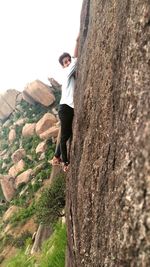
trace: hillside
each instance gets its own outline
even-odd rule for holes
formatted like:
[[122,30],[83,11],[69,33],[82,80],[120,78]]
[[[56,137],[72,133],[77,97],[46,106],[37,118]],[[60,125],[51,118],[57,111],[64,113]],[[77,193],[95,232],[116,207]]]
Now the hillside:
[[[1,117],[0,146],[0,226],[1,231],[0,236],[0,266],[36,266],[64,266],[65,256],[66,235],[65,224],[62,224],[62,216],[65,205],[65,180],[60,168],[52,170],[49,161],[53,156],[59,130],[59,126],[57,113],[60,96],[60,86],[54,83],[54,87],[46,85],[38,81],[34,81],[21,93],[14,90],[9,90],[3,97],[2,106],[0,110]],[[12,94],[15,95],[12,103]],[[43,248],[44,241],[47,242]],[[54,250],[51,252],[53,246]]]

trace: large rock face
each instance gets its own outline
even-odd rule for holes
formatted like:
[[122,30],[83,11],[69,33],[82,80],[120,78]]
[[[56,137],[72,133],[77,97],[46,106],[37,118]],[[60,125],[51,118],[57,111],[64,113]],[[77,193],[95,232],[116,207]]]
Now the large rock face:
[[150,42],[150,2],[145,0],[121,1],[117,0],[111,1],[94,1],[84,0],[83,5],[80,44],[80,54],[78,72],[77,87],[75,91],[75,108],[74,135],[72,145],[71,168],[67,181],[67,220],[69,252],[67,267],[100,267],[104,266],[113,267],[146,267],[150,266],[150,189],[150,119]]

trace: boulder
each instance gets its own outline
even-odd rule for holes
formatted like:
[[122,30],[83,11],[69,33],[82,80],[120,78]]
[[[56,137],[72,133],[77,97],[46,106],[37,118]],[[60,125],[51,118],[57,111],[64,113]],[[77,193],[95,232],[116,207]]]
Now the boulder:
[[2,95],[0,95],[0,120],[5,121],[15,109],[16,105],[16,101],[17,97],[20,93],[20,92],[14,89],[10,89],[8,90]]
[[11,123],[11,121],[12,120],[8,119],[3,123],[2,127],[10,127]]
[[36,102],[32,99],[30,95],[27,95],[29,94],[25,91],[23,91],[22,94],[23,99],[28,103],[32,105],[35,105]]
[[25,164],[23,160],[22,159],[10,168],[8,174],[13,177],[16,177],[18,173],[24,170]]
[[12,154],[12,156],[11,157],[13,162],[16,163],[20,161],[26,154],[25,150],[21,148],[17,150]]
[[16,101],[17,105],[23,100],[22,93],[21,93],[17,95]]
[[41,152],[41,156],[40,154],[39,160],[44,160],[45,158],[45,152],[43,152],[42,154]]
[[1,169],[2,167],[2,170],[6,168],[7,166],[6,162],[3,162],[2,165]]
[[16,133],[15,129],[11,129],[8,136],[8,140],[10,144],[12,144],[16,138]]
[[22,119],[18,119],[14,124],[15,125],[20,126],[24,124],[25,124],[26,120],[26,118],[20,118]]
[[47,146],[46,141],[42,141],[44,142],[39,143],[37,147],[36,148],[36,153],[42,153],[46,151]]
[[7,175],[0,175],[0,182],[3,193],[5,198],[8,202],[12,200],[13,196],[15,195],[14,180],[11,176]]
[[33,172],[33,175],[37,175],[44,167],[44,163],[42,163],[38,164],[35,168],[34,166]]
[[4,156],[7,152],[7,149],[4,150],[0,152],[0,157]]
[[40,139],[48,139],[52,137],[55,137],[53,138],[57,137],[59,131],[59,127],[58,126],[54,126],[48,129],[48,130],[44,132],[39,135]]
[[53,78],[48,78],[48,79],[50,83],[54,89],[61,89],[61,84],[60,84]]
[[43,133],[56,124],[57,120],[55,116],[54,115],[50,113],[46,113],[36,124],[36,134],[39,135]]
[[32,174],[32,169],[29,169],[27,170],[16,177],[15,182],[15,187],[18,188],[20,184],[25,183],[25,184],[29,182],[27,181],[29,181]]
[[3,218],[4,223],[5,222],[9,220],[12,216],[12,215],[18,211],[20,209],[16,206],[10,206],[6,212],[4,213]]
[[33,136],[35,133],[35,129],[36,123],[29,123],[25,124],[25,125],[22,130],[22,136],[25,137]]
[[55,96],[54,95],[50,89],[50,87],[42,82],[38,80],[35,80],[27,85],[23,92],[23,98],[24,96],[24,95],[33,102],[34,101],[39,103],[45,106],[49,106],[53,104],[55,100]]

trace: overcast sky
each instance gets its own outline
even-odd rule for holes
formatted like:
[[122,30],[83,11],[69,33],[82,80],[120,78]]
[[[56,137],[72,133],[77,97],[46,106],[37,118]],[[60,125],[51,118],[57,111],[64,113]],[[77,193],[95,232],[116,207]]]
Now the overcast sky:
[[60,67],[58,62],[58,58],[60,54],[66,51],[73,54],[76,38],[78,34],[80,25],[80,15],[82,3],[82,0],[0,0],[0,78],[0,94],[8,89],[15,89],[22,91],[27,83],[32,81],[38,79],[46,83],[48,83],[47,77],[52,77],[58,80],[59,78]]

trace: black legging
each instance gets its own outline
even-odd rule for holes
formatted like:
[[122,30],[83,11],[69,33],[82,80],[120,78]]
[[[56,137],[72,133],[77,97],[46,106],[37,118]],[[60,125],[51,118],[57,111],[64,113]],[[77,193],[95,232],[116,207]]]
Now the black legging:
[[69,106],[65,104],[61,104],[63,105],[60,105],[58,114],[59,116],[61,126],[61,130],[60,143],[57,147],[56,149],[55,156],[58,157],[62,156],[62,161],[65,163],[69,163],[69,159],[67,155],[67,142],[71,137],[72,139],[72,125],[74,113],[74,109]]

